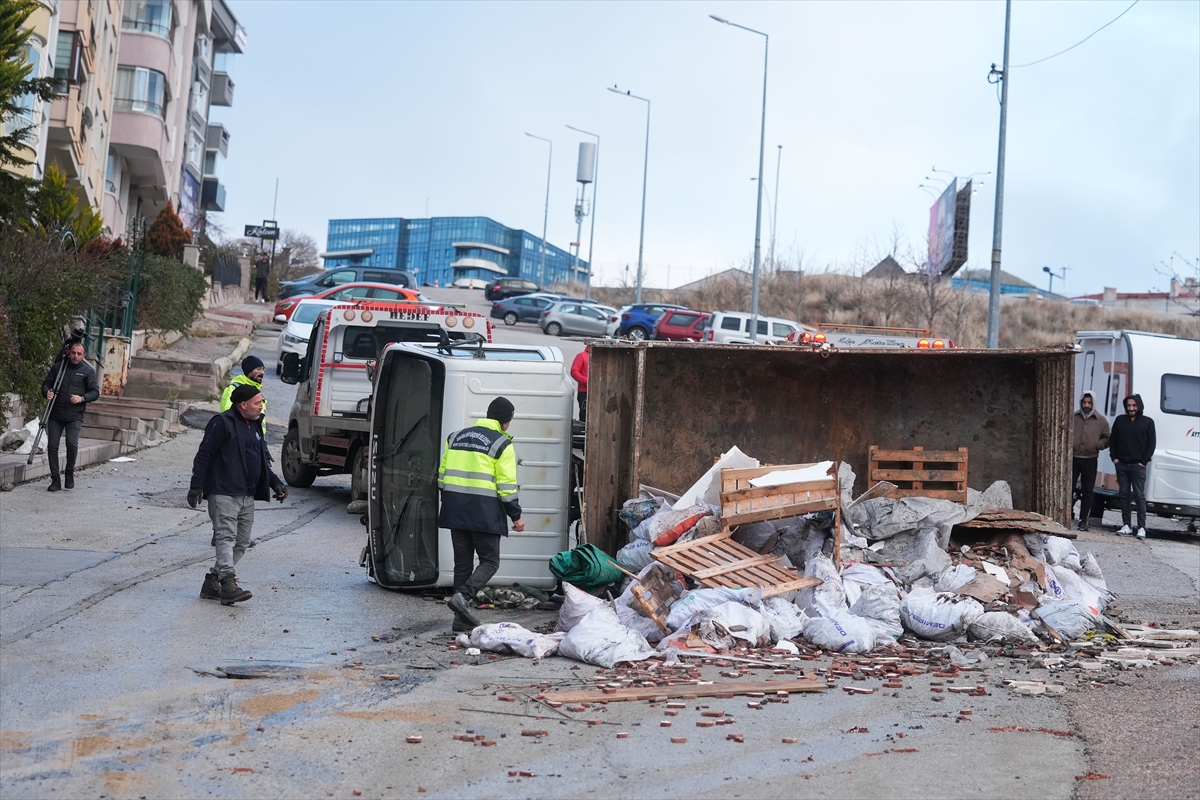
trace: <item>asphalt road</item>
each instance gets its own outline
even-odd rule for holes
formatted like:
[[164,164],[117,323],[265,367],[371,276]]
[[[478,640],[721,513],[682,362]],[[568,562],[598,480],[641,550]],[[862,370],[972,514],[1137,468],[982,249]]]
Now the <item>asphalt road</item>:
[[[369,583],[357,562],[366,537],[356,517],[345,514],[349,480],[322,478],[308,490],[292,489],[286,503],[258,503],[254,532],[257,541],[237,570],[255,598],[231,608],[197,598],[212,552],[207,514],[186,507],[187,476],[201,433],[189,429],[125,462],[82,470],[76,490],[49,496],[39,481],[0,496],[0,793],[4,798],[277,797],[727,797],[1196,797],[1200,783],[1196,770],[1196,667],[1168,667],[1124,673],[1053,674],[1020,660],[997,659],[969,678],[988,687],[987,697],[930,693],[931,675],[907,679],[903,690],[856,697],[835,689],[750,711],[744,698],[698,700],[669,720],[660,704],[620,703],[569,713],[529,702],[539,685],[578,686],[598,671],[566,659],[488,658],[450,649],[449,610],[428,594],[387,592]],[[1199,626],[1200,550],[1194,540],[1154,538],[1144,544],[1093,531],[1083,542],[1096,552],[1123,611],[1133,620]],[[1065,680],[1071,690],[1063,700],[1013,696],[999,681],[1012,676]],[[294,390],[267,372],[268,434],[278,442]],[[499,325],[495,339],[560,346],[569,360],[582,344],[545,337],[536,327]],[[510,620],[531,628],[554,621],[552,612],[484,611],[484,622]],[[698,729],[701,707],[725,711],[736,723]],[[270,364],[275,338],[262,333],[251,350]],[[470,733],[497,742],[491,748],[452,739]],[[221,676],[257,671],[274,677],[243,681]],[[1108,780],[1075,781],[1090,770],[1111,776]],[[827,666],[828,658],[793,665],[808,669]],[[546,737],[522,737],[522,729],[548,730]],[[745,734],[744,744],[726,740],[730,732]],[[705,668],[706,679],[722,680],[716,668]]]

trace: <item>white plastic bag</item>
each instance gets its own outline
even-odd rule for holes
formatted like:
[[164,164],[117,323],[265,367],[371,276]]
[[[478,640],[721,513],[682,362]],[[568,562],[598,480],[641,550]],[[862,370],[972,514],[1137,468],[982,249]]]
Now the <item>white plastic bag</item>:
[[973,567],[963,564],[959,564],[949,569],[943,570],[935,576],[934,589],[939,592],[949,592],[967,584],[978,576],[978,571]]
[[771,596],[763,599],[760,611],[769,624],[771,640],[778,643],[792,639],[800,635],[804,627],[805,617],[795,603],[777,596]]
[[638,572],[653,561],[650,554],[654,547],[652,541],[639,539],[635,539],[620,549],[616,555],[616,562],[622,567],[632,572]]
[[805,566],[805,577],[813,577],[821,579],[822,583],[816,586],[802,589],[797,596],[796,603],[809,617],[820,617],[829,616],[848,607],[845,589],[831,559],[823,555],[816,555]]
[[951,593],[938,593],[925,588],[915,589],[902,599],[900,609],[901,622],[905,628],[921,638],[937,641],[952,641],[966,634],[970,624],[984,613],[982,605],[976,600]]
[[675,602],[671,607],[667,621],[668,627],[674,631],[691,624],[694,616],[697,612],[712,608],[726,602],[738,602],[753,606],[761,604],[761,589],[741,589],[707,588],[693,590]]
[[515,623],[503,622],[482,625],[473,629],[469,635],[470,643],[481,650],[499,653],[512,653],[528,658],[541,658],[555,653],[558,649],[565,633],[558,633],[546,635],[532,632]]
[[623,626],[611,604],[605,603],[590,612],[563,637],[558,654],[584,662],[609,669],[619,662],[644,660],[655,653],[642,635]]
[[1107,605],[1108,595],[1107,589],[1103,593],[1071,570],[1062,566],[1047,565],[1045,569],[1046,573],[1046,594],[1054,599],[1079,602],[1088,607],[1092,614],[1099,616]]
[[806,623],[803,634],[804,638],[825,650],[841,653],[863,653],[868,652],[875,647],[875,635],[870,625],[864,620],[851,614],[847,611],[840,611],[828,616],[810,620]]
[[568,632],[591,611],[604,604],[603,600],[587,593],[570,583],[563,582],[564,599],[560,609],[557,631]]
[[1037,643],[1038,639],[1027,626],[1010,613],[1001,611],[994,611],[984,613],[970,624],[968,630],[974,639],[986,642],[1000,641]]
[[1071,540],[1058,536],[1042,534],[1042,540],[1046,563],[1053,565],[1060,565],[1077,572],[1081,568],[1080,555]]
[[1034,610],[1034,615],[1068,641],[1081,637],[1098,624],[1098,618],[1084,605],[1078,601],[1059,600],[1048,602]]

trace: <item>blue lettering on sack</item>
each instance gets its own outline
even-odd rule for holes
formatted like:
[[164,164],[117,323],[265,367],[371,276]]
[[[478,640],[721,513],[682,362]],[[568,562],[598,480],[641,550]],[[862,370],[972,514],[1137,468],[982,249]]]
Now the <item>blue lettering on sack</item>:
[[905,610],[905,615],[909,617],[914,622],[927,627],[945,629],[946,625],[936,622],[925,620],[909,611]]

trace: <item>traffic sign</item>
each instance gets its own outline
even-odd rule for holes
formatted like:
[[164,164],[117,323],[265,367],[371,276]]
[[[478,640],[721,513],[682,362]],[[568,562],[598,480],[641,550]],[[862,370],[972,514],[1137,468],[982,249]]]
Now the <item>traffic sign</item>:
[[244,236],[248,238],[259,238],[265,240],[277,240],[279,237],[279,228],[276,226],[254,225],[245,225],[244,230]]

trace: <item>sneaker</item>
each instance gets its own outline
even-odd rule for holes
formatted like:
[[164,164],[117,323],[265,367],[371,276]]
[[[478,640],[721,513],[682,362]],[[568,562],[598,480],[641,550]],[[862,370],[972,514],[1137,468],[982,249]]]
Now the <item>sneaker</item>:
[[1084,522],[1080,522],[1077,526],[1077,531],[1088,531],[1089,529],[1088,525]]
[[473,628],[479,626],[481,623],[470,607],[468,598],[459,593],[455,593],[447,600],[447,604],[454,613],[458,620],[469,625]]
[[218,600],[222,598],[220,596],[221,588],[219,580],[215,574],[208,572],[205,576],[200,593],[200,598],[208,600]]
[[64,489],[71,490],[75,488],[75,484],[74,477],[72,472],[66,472],[64,476]]
[[1133,533],[1129,525],[1125,523],[1116,533],[1117,536],[1129,536]]
[[237,602],[243,601],[251,599],[252,595],[250,591],[242,588],[238,584],[236,576],[231,575],[221,579],[220,584],[220,592],[219,597],[222,605],[231,605]]
[[51,482],[49,486],[47,487],[47,491],[53,492],[57,492],[63,490],[58,476],[52,476]]
[[1136,538],[1139,540],[1145,540],[1146,536],[1146,532],[1144,527],[1140,527],[1137,529]]

